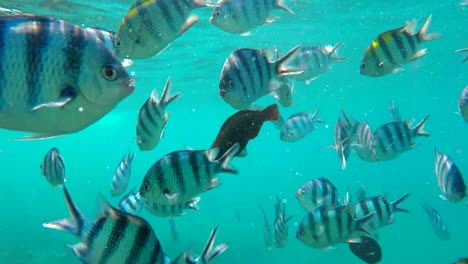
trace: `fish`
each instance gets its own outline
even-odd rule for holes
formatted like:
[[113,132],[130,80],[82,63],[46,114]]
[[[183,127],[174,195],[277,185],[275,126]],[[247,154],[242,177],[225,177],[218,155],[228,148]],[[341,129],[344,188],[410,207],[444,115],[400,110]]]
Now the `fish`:
[[274,243],[276,248],[281,248],[285,246],[287,242],[288,232],[288,227],[287,222],[292,219],[292,216],[288,217],[286,216],[286,212],[285,203],[281,202],[278,196],[275,205],[276,215],[274,223]]
[[174,218],[170,217],[169,219],[169,223],[171,234],[172,239],[174,240],[178,240],[178,235],[177,226]]
[[462,92],[458,100],[458,105],[459,111],[464,120],[464,121],[468,123],[468,86],[466,86],[462,91]]
[[431,226],[434,232],[440,240],[446,240],[450,239],[450,234],[442,218],[437,210],[425,202],[424,201],[423,208],[426,213],[431,224]]
[[319,108],[317,108],[314,113],[304,112],[297,113],[290,116],[284,123],[281,128],[280,139],[283,141],[292,142],[297,141],[303,138],[314,130],[317,123],[324,123],[324,121],[318,118]]
[[274,20],[270,18],[270,14],[273,9],[281,9],[293,15],[295,13],[285,5],[284,6],[283,0],[260,0],[256,1],[242,0],[220,0],[215,7],[210,18],[210,23],[222,30],[229,33],[238,34],[245,34],[260,25],[272,23]]
[[249,141],[257,137],[264,122],[268,121],[279,120],[279,112],[278,107],[275,103],[265,108],[258,110],[241,110],[230,116],[223,124],[210,148],[218,148],[219,150],[215,158],[216,159],[220,158],[223,154],[235,144],[239,144],[239,150],[235,155],[239,157],[244,157],[247,155],[247,151],[246,147]]
[[111,188],[111,193],[112,197],[120,196],[126,189],[128,185],[131,173],[131,165],[134,157],[134,153],[130,153],[126,154],[128,155],[123,157],[116,170],[112,181]]
[[398,108],[395,105],[393,100],[390,100],[389,103],[389,107],[388,109],[391,115],[391,121],[394,122],[398,122],[402,121]]
[[341,167],[343,171],[346,167],[351,151],[350,137],[349,137],[347,128],[346,130],[343,122],[339,117],[334,128],[334,143],[333,145],[322,147],[325,148],[332,148],[336,151],[341,162]]
[[236,109],[241,110],[253,108],[253,103],[258,99],[270,93],[274,90],[279,88],[279,85],[273,85],[278,81],[278,77],[301,73],[303,70],[289,69],[285,70],[281,64],[299,50],[300,46],[296,46],[279,59],[275,60],[269,59],[274,57],[277,51],[272,47],[261,50],[248,48],[240,48],[231,53],[224,63],[221,73],[219,85],[219,94],[223,100]]
[[325,249],[341,243],[361,242],[361,234],[366,234],[371,235],[370,231],[367,228],[367,223],[374,218],[375,213],[370,213],[364,217],[356,218],[353,215],[349,206],[325,205],[317,208],[305,215],[298,228],[296,234],[296,238],[304,244],[310,247]]
[[357,139],[355,143],[351,143],[355,152],[360,158],[365,156],[364,160],[369,161],[374,161],[379,162],[379,159],[376,153],[376,142],[374,137],[374,133],[372,132],[370,127],[367,122],[361,122],[358,128],[357,135]]
[[121,264],[128,263],[150,263],[161,264],[168,263],[169,259],[164,252],[160,242],[149,223],[143,218],[130,214],[124,212],[112,207],[102,198],[102,207],[100,215],[93,221],[87,220],[76,205],[66,187],[63,187],[64,193],[67,206],[70,212],[71,218],[44,223],[42,227],[65,231],[79,238],[80,243],[70,246],[76,256],[84,263],[92,264],[105,263]]
[[88,31],[90,35],[94,36],[93,37],[98,39],[112,52],[114,51],[115,39],[115,32],[99,27],[87,27],[89,28],[84,28],[84,30]]
[[379,263],[382,259],[382,250],[380,246],[377,241],[376,241],[372,238],[365,236],[361,236],[361,242],[359,243],[349,243],[349,247],[352,253],[366,263],[372,264]]
[[46,179],[52,187],[58,186],[62,186],[66,183],[65,164],[63,158],[60,153],[58,149],[54,147],[47,152],[40,166],[41,172]]
[[375,213],[375,217],[367,223],[370,229],[375,231],[377,229],[391,224],[394,220],[393,216],[395,212],[402,212],[409,213],[409,211],[400,207],[401,203],[409,197],[410,193],[404,195],[396,200],[390,202],[386,199],[384,195],[375,196],[366,198],[361,200],[355,204],[352,208],[353,215],[357,218],[363,217],[371,213]]
[[300,74],[290,76],[292,78],[299,81],[305,81],[307,85],[313,80],[317,78],[321,74],[325,73],[331,69],[335,62],[345,61],[346,59],[338,56],[337,53],[339,46],[340,48],[341,43],[340,42],[333,46],[328,45],[324,46],[304,46],[289,59],[285,63],[285,67],[290,66],[299,69],[303,69],[303,72]]
[[264,210],[264,209],[260,203],[260,207],[263,215],[264,221],[264,240],[265,244],[267,247],[271,247],[273,242],[272,237],[271,231],[268,219]]
[[307,212],[311,212],[318,207],[325,205],[338,205],[338,198],[337,189],[332,182],[325,178],[318,178],[311,181],[307,182],[303,185],[296,191],[295,195],[301,205]]
[[443,199],[456,203],[462,200],[467,196],[466,191],[466,186],[462,175],[456,164],[453,161],[448,155],[437,151],[437,149],[434,149],[435,158],[434,167],[435,174],[437,179],[437,183],[442,193],[443,194],[439,196]]
[[[453,263],[454,264],[468,264],[468,258],[460,258],[460,259]],[[468,3],[467,4],[468,6]]]
[[441,34],[437,33],[427,33],[432,17],[432,15],[429,15],[420,30],[416,33],[414,33],[417,23],[416,19],[406,22],[405,26],[387,31],[378,35],[371,43],[366,50],[363,56],[360,67],[360,73],[363,75],[373,77],[378,77],[397,72],[402,70],[401,66],[422,57],[426,54],[427,50],[419,48],[421,43],[437,39],[441,37]]
[[357,137],[357,133],[361,123],[352,117],[349,117],[347,113],[342,109],[341,108],[342,116],[341,123],[343,130],[345,130],[348,137],[348,140],[350,144],[356,141]]
[[118,209],[124,212],[134,215],[138,215],[141,211],[143,207],[144,202],[141,198],[138,192],[136,192],[136,188],[134,188],[129,192],[120,200],[118,205]]
[[153,149],[157,145],[164,135],[164,130],[169,118],[169,114],[165,112],[165,110],[169,104],[177,98],[181,96],[181,93],[177,93],[171,96],[169,94],[171,83],[171,76],[167,80],[160,100],[158,100],[157,91],[153,90],[149,99],[141,106],[139,113],[136,127],[137,145],[141,151],[148,151]]
[[134,81],[126,71],[122,64],[102,42],[87,30],[61,20],[45,16],[20,14],[18,15],[0,16],[0,35],[2,39],[0,49],[1,72],[0,77],[0,128],[33,133],[22,140],[42,139],[54,137],[77,132],[96,122],[110,111],[120,102],[134,91]]
[[134,59],[144,59],[149,58],[160,53],[165,49],[176,39],[183,34],[198,21],[199,18],[191,13],[194,9],[208,6],[208,4],[200,0],[180,0],[176,1],[170,0],[136,0],[121,21],[115,36],[115,55],[121,58]]
[[194,210],[199,210],[198,202],[202,199],[200,197],[196,197],[188,201],[180,204],[168,205],[162,205],[151,202],[146,199],[143,203],[143,207],[150,213],[156,216],[161,217],[166,217],[173,218],[173,217],[185,215],[187,209]]
[[219,173],[226,173],[237,174],[237,170],[232,167],[230,162],[239,150],[239,144],[235,144],[218,159],[215,159],[220,149],[216,148],[205,150],[185,150],[172,152],[166,155],[152,165],[145,175],[139,191],[140,195],[147,200],[162,205],[170,205],[179,204],[194,198],[198,194],[209,190],[218,187],[221,183],[217,175]]
[[[468,48],[465,48],[461,49],[455,50],[455,54],[456,53],[468,52]],[[468,61],[468,56],[464,56],[466,57],[462,59],[462,61],[463,63]],[[468,5],[468,1],[467,4],[464,5]]]

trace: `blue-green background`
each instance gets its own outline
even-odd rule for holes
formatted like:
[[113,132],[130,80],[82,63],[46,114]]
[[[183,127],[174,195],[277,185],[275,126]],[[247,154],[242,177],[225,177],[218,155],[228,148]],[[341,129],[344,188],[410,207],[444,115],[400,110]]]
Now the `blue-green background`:
[[[97,214],[97,197],[100,192],[116,206],[118,199],[110,199],[110,184],[115,168],[122,157],[130,149],[136,152],[130,186],[138,186],[149,167],[163,155],[189,146],[196,149],[205,149],[210,146],[224,120],[236,111],[219,97],[217,87],[222,66],[228,55],[238,47],[263,48],[275,45],[282,54],[297,44],[316,45],[343,43],[338,53],[349,60],[335,64],[333,69],[307,85],[297,82],[292,108],[279,108],[283,116],[320,107],[320,117],[328,122],[300,141],[292,143],[279,141],[279,131],[270,123],[266,123],[257,138],[249,143],[247,158],[233,160],[240,175],[221,175],[225,185],[201,195],[200,209],[177,219],[179,241],[171,240],[167,219],[157,218],[145,212],[141,215],[151,223],[167,254],[173,258],[191,246],[195,252],[200,252],[213,226],[220,225],[217,241],[230,243],[230,248],[216,259],[217,263],[361,263],[344,244],[328,250],[310,249],[294,238],[296,227],[305,213],[293,195],[304,182],[319,177],[326,177],[336,184],[342,197],[349,183],[354,193],[361,183],[366,185],[369,195],[386,194],[391,200],[409,192],[412,196],[401,206],[410,210],[411,214],[397,213],[393,224],[379,230],[379,242],[383,249],[383,263],[451,263],[460,257],[468,256],[468,209],[463,203],[455,204],[440,199],[433,168],[435,146],[452,157],[463,173],[468,174],[467,156],[468,144],[466,138],[468,126],[457,113],[457,100],[464,86],[468,84],[468,63],[461,64],[462,54],[455,54],[454,50],[468,47],[468,6],[461,6],[459,1],[416,0],[412,1],[290,0],[285,3],[297,14],[293,16],[281,10],[273,12],[279,18],[277,22],[254,29],[251,36],[244,37],[223,32],[208,22],[211,12],[209,8],[194,10],[201,20],[161,54],[150,59],[136,61],[128,70],[135,75],[137,89],[110,113],[93,125],[77,133],[43,141],[10,141],[28,134],[4,130],[0,131],[1,197],[0,212],[0,263],[12,264],[27,263],[81,263],[65,245],[77,243],[77,239],[67,233],[41,228],[43,222],[68,217],[61,188],[52,189],[40,174],[39,166],[45,153],[52,147],[58,147],[66,162],[67,184],[75,201],[90,220]],[[394,160],[378,163],[368,163],[352,155],[344,172],[335,152],[321,147],[333,144],[333,128],[342,108],[361,121],[367,121],[373,129],[391,119],[387,110],[389,98],[395,100],[403,119],[419,121],[426,115],[430,115],[426,128],[431,138],[419,138],[417,147]],[[434,18],[428,31],[442,33],[442,38],[422,45],[429,50],[426,56],[407,65],[403,72],[378,78],[371,78],[359,74],[359,65],[363,52],[373,38],[384,31],[403,26],[405,21],[416,18],[420,27],[431,12]],[[49,15],[87,26],[100,26],[115,30],[133,1],[48,1],[0,0],[0,7],[13,8],[29,13]],[[152,152],[139,152],[135,142],[136,113],[155,87],[160,93],[168,75],[172,77],[172,92],[180,91],[184,95],[169,106],[170,117],[163,140]],[[272,223],[275,194],[285,199],[288,214],[294,216],[290,224],[288,245],[281,249],[268,249],[263,242],[263,218],[259,209],[259,202],[265,207]],[[445,221],[451,234],[450,241],[440,241],[435,235],[421,206],[423,200],[437,208]],[[258,102],[265,106],[276,101],[270,95]],[[240,223],[236,218],[236,209],[240,215]]]

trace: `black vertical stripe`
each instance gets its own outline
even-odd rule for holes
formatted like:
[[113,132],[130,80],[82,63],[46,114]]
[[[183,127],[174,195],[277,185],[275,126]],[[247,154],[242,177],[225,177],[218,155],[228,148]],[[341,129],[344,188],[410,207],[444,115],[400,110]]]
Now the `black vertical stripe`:
[[378,43],[379,43],[381,48],[384,53],[386,58],[391,62],[391,64],[395,65],[396,63],[395,59],[389,47],[386,42],[382,37],[382,35],[381,34],[378,38]]
[[87,44],[86,43],[87,40],[82,29],[76,26],[74,26],[66,23],[65,27],[67,39],[67,44],[62,53],[66,56],[63,72],[67,73],[67,77],[70,82],[69,85],[76,85],[78,82],[80,74],[80,69],[83,62],[84,48]]
[[330,200],[329,196],[328,198],[329,192],[329,185],[327,181],[323,181],[321,185],[322,189],[322,195],[321,199],[322,201],[327,203],[327,205]]
[[336,196],[337,192],[335,186],[331,185],[330,187],[331,191],[331,197],[330,204],[336,204],[337,202],[337,194]]
[[390,130],[388,125],[387,125],[382,126],[383,133],[384,131],[386,145],[389,145],[393,151],[393,153],[397,153],[397,147],[395,143],[395,140],[391,131]]
[[201,184],[200,169],[198,165],[197,158],[197,152],[193,151],[192,151],[190,152],[189,153],[189,163],[192,170],[192,173],[194,177],[195,181],[197,187],[201,187]]
[[[405,144],[405,137],[402,133],[404,129],[403,127],[398,125],[400,123],[393,123],[393,125],[392,125],[394,133],[397,135],[398,140],[400,144],[398,145],[402,148],[404,148]],[[394,145],[396,145],[395,143]]]
[[311,188],[312,190],[311,195],[311,199],[313,202],[314,206],[317,206],[321,197],[318,197],[318,189],[320,182],[319,180],[314,180],[316,181],[312,181],[312,185]]
[[371,199],[373,211],[376,212],[379,220],[379,224],[380,226],[383,222],[383,218],[381,205],[380,200],[381,202],[382,198],[378,197]]
[[158,186],[161,191],[164,192],[167,186],[166,185],[166,180],[164,176],[164,174],[162,170],[161,162],[165,161],[166,158],[163,158],[163,159],[157,162],[153,165],[152,171]]
[[[244,94],[245,94],[246,96],[247,92],[246,88],[243,83],[242,76],[240,73],[241,67],[242,67],[237,59],[237,54],[241,52],[239,51],[232,53],[228,58],[228,66],[229,64],[228,70],[229,68],[227,75],[231,77],[232,85],[233,85],[232,89],[236,89],[238,85],[240,85]],[[235,84],[234,81],[238,81]]]
[[400,33],[399,32],[394,30],[395,31],[391,31],[391,35],[393,40],[398,48],[403,59],[406,60],[408,59],[408,53],[404,45],[403,40]]
[[170,28],[171,32],[176,33],[180,30],[179,29],[175,24],[174,21],[175,19],[172,15],[170,11],[170,7],[168,4],[173,2],[175,1],[158,1],[159,7],[161,11],[161,13],[165,22],[165,25]]
[[[201,163],[199,167],[201,166],[203,167],[205,171],[203,172],[205,173],[204,177],[207,182],[211,182],[211,178],[212,178],[210,167],[211,169],[211,163],[212,163],[208,158],[206,154],[200,156],[202,157]],[[198,153],[197,155],[199,155]]]
[[[145,21],[144,22],[143,24],[146,31],[152,33],[152,37],[158,40],[161,39],[160,32],[156,30],[159,27],[153,22],[155,22],[152,18],[151,20],[151,15],[148,10],[150,9],[148,8],[140,2],[141,3],[135,3],[133,7],[137,9],[137,19],[141,19]],[[140,39],[135,39],[132,41],[139,43]],[[134,18],[125,17],[128,19],[132,19],[130,20],[136,19]]]
[[[317,240],[315,225],[316,225],[315,221],[314,214],[317,211],[314,210],[314,213],[309,213],[307,216],[308,216],[309,228],[310,231],[313,239],[316,240]],[[320,215],[320,211],[319,210],[318,214],[319,212],[319,216]]]
[[382,153],[387,154],[388,150],[388,149],[385,143],[386,141],[384,140],[385,138],[383,134],[382,135],[383,129],[382,127],[375,132],[375,136],[374,139],[377,143],[382,152]]
[[[163,257],[164,259],[162,248],[160,243],[158,239],[156,238],[155,237],[156,243],[157,244],[153,247],[152,248],[152,252],[149,262],[148,260],[148,264],[158,263],[162,263]],[[149,231],[153,232],[152,230]],[[162,262],[159,262],[160,261]]]
[[[3,65],[3,61],[6,53],[5,48],[7,40],[6,37],[8,33],[8,22],[3,19],[0,19],[0,61]],[[4,99],[5,79],[5,75],[4,68],[0,66],[0,109],[2,109],[4,104]]]
[[387,216],[385,220],[385,224],[388,224],[388,222],[392,217],[393,212],[393,208],[391,208],[390,204],[385,198],[381,200],[383,201],[385,207],[385,211],[387,214]]
[[408,123],[404,122],[400,123],[400,131],[401,129],[404,133],[404,138],[406,139],[405,144],[402,145],[402,146],[404,149],[409,148],[412,144],[412,139],[413,137],[408,126]]
[[[259,96],[267,90],[269,90],[269,80],[265,80],[263,79],[264,73],[268,68],[263,66],[266,65],[266,60],[264,54],[260,52],[255,52],[253,58],[253,63],[252,65],[253,69],[253,73],[257,78],[259,83],[255,83],[255,78],[252,78],[252,82],[254,85],[252,89],[256,92],[254,93]],[[259,90],[261,94],[256,93],[258,92]],[[252,77],[254,76],[253,74]]]
[[[238,62],[239,79],[243,87],[244,92],[245,90],[245,95],[250,97],[251,96],[255,95],[255,84],[253,84],[252,72],[250,68],[250,62],[249,58],[251,58],[252,53],[245,50],[241,50],[241,51],[237,53],[236,59],[239,63]],[[245,75],[241,74],[241,72],[245,72]],[[253,93],[250,92],[251,88]]]
[[342,210],[337,210],[336,219],[338,234],[338,238],[341,239],[343,238],[343,229],[342,216],[343,218]]
[[[148,242],[148,241],[151,236],[152,230],[146,225],[142,225],[138,230],[135,237],[128,255],[124,263],[127,264],[137,263],[142,252]],[[149,248],[151,250],[157,250],[155,247],[154,249],[150,246],[149,246],[145,248]]]
[[114,226],[112,228],[111,232],[109,236],[101,257],[99,261],[99,263],[103,264],[108,262],[109,260],[116,251],[118,249],[120,242],[126,239],[125,234],[127,227],[129,223],[127,218],[122,217],[115,220]]
[[331,242],[332,240],[331,232],[330,213],[327,206],[322,206],[321,208],[322,214],[321,212],[322,219],[322,223],[325,229],[325,235],[328,242]]
[[93,249],[94,247],[94,242],[98,237],[102,230],[106,222],[106,217],[100,217],[95,223],[93,226],[86,239],[87,240],[86,243],[89,249]]
[[162,116],[158,108],[158,104],[150,99],[149,99],[145,105],[144,104],[145,111],[142,113],[146,114],[144,115],[149,122],[154,126],[152,127],[157,127],[157,123],[155,119],[155,117],[158,117],[159,120]]
[[176,152],[169,156],[171,167],[175,175],[177,183],[177,186],[181,193],[183,194],[186,192],[187,188],[180,162],[184,157],[185,152]]
[[192,4],[190,1],[189,3],[185,1],[172,1],[171,4],[173,4],[173,9],[176,13],[178,21],[181,25],[186,22],[189,11],[193,8],[191,6],[187,6],[187,4],[192,5]]
[[355,227],[353,225],[354,221],[355,223],[354,219],[351,214],[347,213],[346,216],[347,226],[347,230],[345,231],[347,231],[346,235],[350,235],[354,233],[355,229]]
[[406,32],[402,32],[402,34],[405,38],[406,39],[408,44],[411,49],[411,53],[409,54],[414,54],[416,52],[417,46],[417,45],[414,40],[413,36],[409,34],[409,33],[405,31]]

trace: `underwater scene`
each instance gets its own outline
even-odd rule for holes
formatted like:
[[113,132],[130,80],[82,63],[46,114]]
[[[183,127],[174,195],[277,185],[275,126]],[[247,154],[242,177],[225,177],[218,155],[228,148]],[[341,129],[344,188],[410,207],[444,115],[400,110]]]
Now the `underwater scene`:
[[283,0],[0,0],[0,162],[2,166],[0,238],[0,264],[107,263],[111,264],[246,263],[468,263],[468,143],[464,140],[468,127],[468,1]]

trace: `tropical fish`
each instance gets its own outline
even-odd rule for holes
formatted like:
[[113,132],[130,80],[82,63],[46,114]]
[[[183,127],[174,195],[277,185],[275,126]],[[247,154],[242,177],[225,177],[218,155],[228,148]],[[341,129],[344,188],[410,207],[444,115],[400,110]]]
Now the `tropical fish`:
[[257,137],[263,124],[265,121],[278,120],[279,116],[278,105],[273,104],[261,110],[242,110],[229,117],[223,124],[220,129],[216,138],[210,148],[218,148],[219,150],[215,159],[219,158],[229,149],[235,144],[239,143],[239,149],[235,156],[245,157],[247,155],[247,151],[246,147],[249,141]]
[[286,212],[285,203],[281,202],[278,196],[275,205],[276,215],[274,223],[274,243],[276,248],[281,248],[285,246],[287,242],[288,232],[288,227],[287,223],[291,218],[292,220],[292,216],[288,217],[287,218]]
[[164,129],[169,118],[169,114],[165,112],[166,106],[181,95],[181,93],[176,93],[175,95],[169,96],[169,92],[171,83],[171,78],[169,77],[166,82],[160,101],[158,100],[157,91],[153,90],[149,99],[144,103],[140,109],[138,117],[136,129],[137,141],[140,150],[145,151],[152,150],[157,145],[164,134]]
[[115,38],[115,53],[118,57],[132,59],[143,59],[151,57],[161,52],[171,44],[175,39],[183,34],[194,24],[198,21],[198,17],[191,14],[192,10],[198,8],[207,6],[207,4],[200,0],[136,0],[122,20],[116,33]]
[[9,16],[0,16],[0,35],[2,39],[0,46],[0,60],[1,64],[0,85],[0,127],[11,130],[24,131],[38,133],[25,139],[47,138],[71,133],[81,130],[97,121],[111,110],[122,100],[134,91],[133,81],[120,62],[104,44],[89,31],[61,20],[37,15],[11,15]]
[[147,200],[144,201],[143,206],[147,211],[156,216],[161,217],[169,217],[171,218],[177,216],[181,216],[185,214],[187,209],[194,210],[199,210],[198,202],[202,199],[200,197],[196,197],[186,202],[180,204],[166,205],[162,205],[151,202]]
[[272,10],[276,8],[282,9],[291,14],[294,15],[293,11],[283,4],[283,0],[259,0],[255,1],[247,0],[220,0],[214,9],[210,19],[210,23],[227,32],[237,34],[243,34],[248,32],[254,28],[261,25],[272,23],[274,20],[269,17]]
[[448,200],[455,203],[460,201],[467,196],[466,191],[466,186],[462,175],[460,171],[456,165],[448,155],[441,153],[434,149],[435,156],[434,169],[437,180],[438,185],[443,194],[439,196],[444,200]]
[[118,205],[119,210],[130,214],[137,215],[140,213],[143,207],[143,201],[138,192],[136,192],[135,188],[134,188],[121,199]]
[[352,145],[354,150],[359,157],[366,157],[363,159],[369,161],[369,157],[373,161],[379,162],[379,159],[376,153],[376,143],[373,132],[372,132],[370,127],[367,122],[362,122],[359,126],[357,132],[357,140]]
[[318,178],[304,184],[296,191],[295,195],[299,202],[306,211],[311,212],[318,207],[325,205],[338,205],[338,198],[337,189],[332,182],[325,178]]
[[272,243],[272,236],[270,227],[268,219],[264,210],[261,204],[260,207],[263,215],[264,221],[264,240],[265,244],[267,247],[271,247]]
[[290,142],[297,141],[303,138],[308,134],[315,130],[315,125],[318,123],[325,123],[318,118],[319,108],[317,108],[314,113],[302,112],[294,114],[287,119],[282,126],[280,136],[281,140]]
[[341,162],[342,168],[343,171],[346,167],[346,163],[349,158],[351,150],[350,137],[348,134],[348,130],[346,129],[344,123],[339,117],[334,128],[334,144],[330,146],[326,146],[323,148],[332,148],[336,151]]
[[126,189],[127,188],[131,173],[131,164],[134,157],[134,153],[128,153],[128,155],[123,157],[116,170],[112,181],[111,188],[111,193],[112,197],[120,196]]
[[445,224],[438,211],[434,208],[429,205],[425,202],[424,201],[423,208],[427,215],[431,224],[431,226],[434,232],[440,240],[446,240],[450,239],[450,234]]
[[411,61],[418,59],[426,54],[426,49],[420,49],[420,43],[440,38],[442,34],[436,33],[427,34],[427,31],[433,15],[429,15],[421,29],[415,34],[416,24],[417,23],[416,19],[406,22],[405,26],[395,29],[387,31],[377,36],[366,50],[362,59],[360,69],[360,73],[367,76],[376,77],[382,76],[402,70],[401,66]]
[[461,115],[465,121],[466,122],[468,122],[468,86],[467,86],[463,89],[458,101],[458,107]]
[[46,154],[40,166],[41,172],[42,174],[52,186],[63,185],[65,184],[66,180],[65,170],[65,166],[64,161],[57,148],[51,148]]
[[84,30],[88,31],[93,37],[99,39],[109,50],[113,52],[114,50],[115,40],[114,36],[115,32],[99,27],[91,27],[89,28],[84,28]]
[[216,148],[207,150],[185,150],[172,152],[166,155],[156,162],[147,172],[144,178],[139,191],[141,196],[151,202],[162,205],[169,205],[180,204],[194,198],[198,194],[214,188],[222,184],[216,174],[224,172],[234,174],[238,172],[229,164],[239,149],[239,144],[235,144],[218,159],[215,158],[220,150]]

